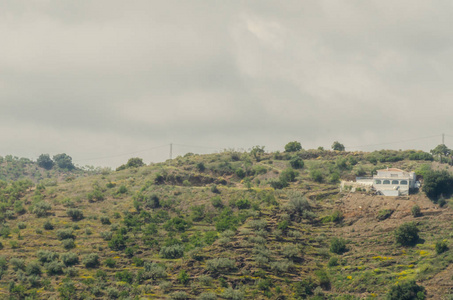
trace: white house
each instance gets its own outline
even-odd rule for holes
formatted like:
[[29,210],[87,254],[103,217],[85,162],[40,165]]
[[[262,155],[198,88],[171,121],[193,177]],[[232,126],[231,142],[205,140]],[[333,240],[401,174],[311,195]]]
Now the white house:
[[408,195],[410,188],[416,188],[416,176],[414,172],[406,172],[402,170],[395,168],[388,168],[386,169],[378,170],[376,175],[373,176],[373,188],[377,191],[381,193],[386,196],[393,196]]

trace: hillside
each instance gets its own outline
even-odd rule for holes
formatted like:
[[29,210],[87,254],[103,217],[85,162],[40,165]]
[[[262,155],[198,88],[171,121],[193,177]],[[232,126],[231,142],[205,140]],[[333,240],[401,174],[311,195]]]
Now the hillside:
[[[427,289],[427,298],[440,299],[448,294],[453,283],[453,253],[451,249],[437,255],[435,244],[444,240],[447,245],[452,245],[452,212],[448,204],[442,207],[432,202],[421,192],[405,197],[392,198],[359,192],[339,192],[339,179],[351,179],[356,175],[368,175],[380,168],[395,167],[407,170],[425,170],[433,164],[443,169],[446,165],[431,162],[432,158],[414,151],[382,151],[373,153],[314,150],[302,150],[289,153],[240,152],[228,151],[219,154],[201,155],[190,154],[163,163],[80,177],[50,183],[43,181],[36,185],[20,180],[0,185],[2,211],[0,273],[0,292],[3,298],[27,299],[219,299],[384,299],[393,285],[412,279]],[[416,245],[404,247],[396,244],[393,232],[405,222],[415,222],[421,234]],[[415,204],[421,208],[421,215],[416,217],[411,213]]]

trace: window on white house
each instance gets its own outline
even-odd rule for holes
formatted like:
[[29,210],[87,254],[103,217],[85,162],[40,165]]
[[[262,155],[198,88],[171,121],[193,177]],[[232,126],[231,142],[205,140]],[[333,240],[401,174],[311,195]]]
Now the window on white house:
[[399,184],[398,180],[394,180],[393,179],[392,184],[394,184],[398,185]]
[[389,180],[385,180],[384,179],[383,184],[390,184],[390,181]]
[[407,180],[403,180],[399,183],[402,185],[407,185],[408,183],[408,181]]
[[381,184],[382,183],[381,180],[375,180],[375,184]]

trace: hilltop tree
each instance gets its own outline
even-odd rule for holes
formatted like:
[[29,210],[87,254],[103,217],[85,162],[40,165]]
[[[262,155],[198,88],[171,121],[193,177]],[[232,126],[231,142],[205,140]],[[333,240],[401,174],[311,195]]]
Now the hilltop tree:
[[72,157],[64,153],[60,154],[58,154],[54,156],[53,155],[53,159],[58,166],[58,167],[62,169],[73,170],[75,167],[72,162]]
[[54,161],[50,158],[49,154],[42,154],[38,157],[37,162],[38,166],[48,170],[52,169],[54,165]]
[[260,159],[260,156],[265,153],[264,148],[266,147],[262,146],[256,146],[252,147],[252,148],[250,152],[257,161],[261,160]]
[[439,161],[442,162],[442,157],[447,157],[451,155],[452,154],[452,150],[448,148],[445,144],[440,144],[430,151],[433,156],[437,156],[436,155],[439,157]]
[[285,145],[285,152],[296,152],[301,150],[302,148],[301,143],[296,141],[292,141],[294,142],[289,142],[289,143]]
[[340,151],[345,151],[345,146],[337,141],[335,141],[332,145],[331,147],[333,150]]

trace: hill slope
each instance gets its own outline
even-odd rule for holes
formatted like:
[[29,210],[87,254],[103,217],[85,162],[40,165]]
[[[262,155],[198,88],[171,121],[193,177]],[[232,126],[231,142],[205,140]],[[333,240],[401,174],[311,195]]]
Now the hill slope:
[[[331,151],[303,150],[295,153],[273,153],[254,156],[248,153],[227,152],[209,155],[189,155],[159,164],[84,177],[49,185],[34,186],[25,181],[17,181],[0,187],[3,223],[0,229],[2,248],[0,291],[5,297],[39,299],[149,299],[218,299],[302,299],[308,297],[319,299],[342,299],[383,298],[392,285],[412,278],[427,288],[428,296],[436,300],[448,293],[452,278],[453,251],[436,254],[434,243],[444,240],[451,245],[451,209],[438,207],[420,193],[403,198],[389,198],[363,193],[339,193],[338,178],[351,178],[355,174],[370,174],[373,170],[389,166],[412,171],[432,162],[406,159],[411,153],[394,151],[371,153],[354,153]],[[410,247],[396,245],[393,233],[398,226],[409,221],[417,223],[421,238],[416,246]],[[346,252],[332,246],[332,238],[345,238]],[[414,205],[420,206],[422,215],[416,218],[410,213]],[[334,245],[341,246],[342,240],[335,240]]]

